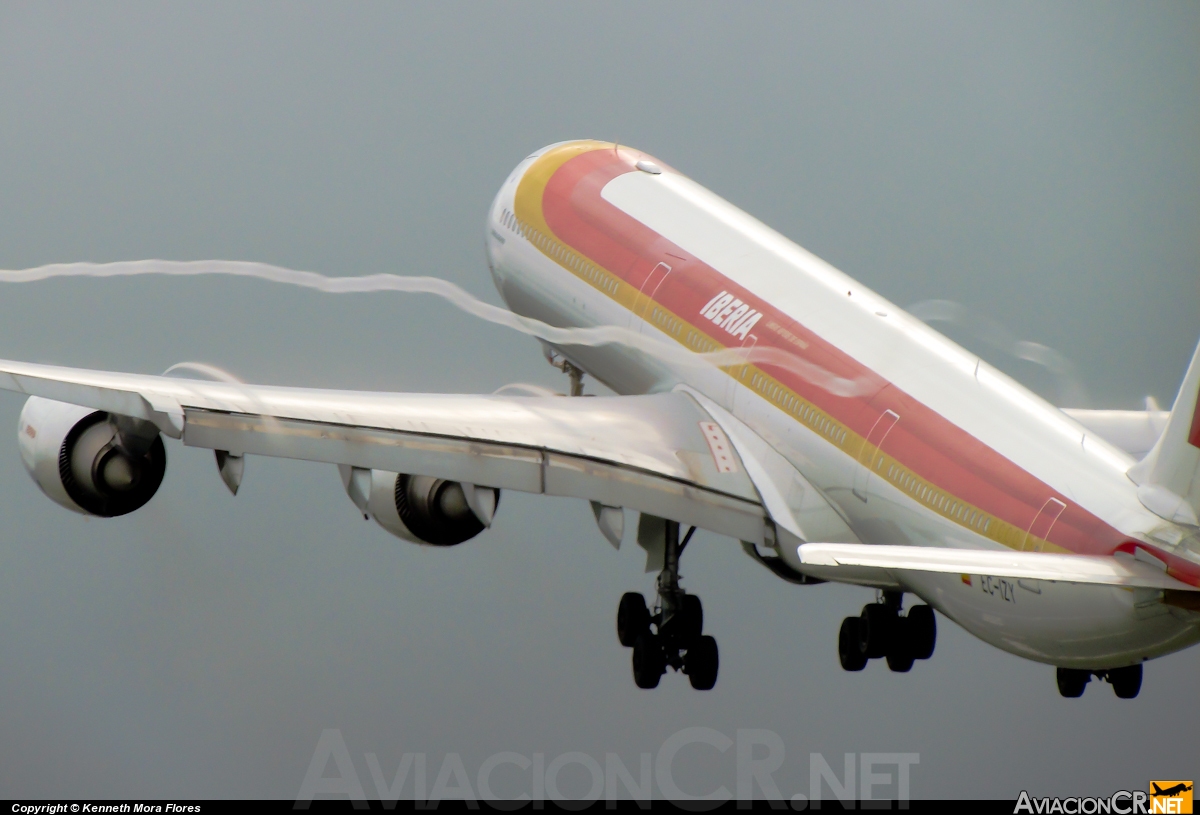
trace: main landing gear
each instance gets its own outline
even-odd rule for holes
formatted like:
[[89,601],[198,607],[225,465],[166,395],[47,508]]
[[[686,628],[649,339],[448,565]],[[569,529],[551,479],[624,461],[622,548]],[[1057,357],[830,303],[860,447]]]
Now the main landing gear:
[[686,673],[693,688],[700,690],[710,690],[715,686],[719,667],[719,655],[715,638],[703,634],[703,608],[699,597],[685,592],[679,585],[679,558],[694,532],[694,528],[680,541],[678,523],[667,521],[664,555],[664,567],[657,580],[657,600],[653,614],[641,593],[631,592],[622,595],[617,614],[617,634],[621,645],[632,648],[632,667],[635,684],[642,689],[656,688],[667,667]]
[[1095,671],[1083,669],[1057,668],[1057,683],[1060,695],[1067,698],[1077,698],[1081,696],[1092,677],[1109,682],[1118,698],[1130,699],[1138,696],[1142,682],[1143,669],[1141,663],[1121,668]]
[[841,666],[845,671],[861,671],[870,659],[883,657],[893,672],[908,672],[916,659],[928,659],[933,653],[936,642],[936,622],[932,607],[925,605],[917,605],[910,608],[905,616],[900,615],[903,592],[884,591],[882,601],[866,605],[859,617],[845,617],[839,632],[838,652]]

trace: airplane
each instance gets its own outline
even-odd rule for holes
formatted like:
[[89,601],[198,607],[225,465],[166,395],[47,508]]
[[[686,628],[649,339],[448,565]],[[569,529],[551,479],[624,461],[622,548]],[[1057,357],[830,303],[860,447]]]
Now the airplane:
[[1174,785],[1164,790],[1155,783],[1151,782],[1153,788],[1152,797],[1173,797],[1183,792],[1192,790],[1193,786],[1182,782]]
[[[163,436],[214,451],[220,477],[235,495],[249,454],[337,464],[343,487],[357,511],[403,541],[451,547],[482,534],[492,524],[504,489],[589,500],[600,534],[617,548],[625,537],[625,510],[637,512],[636,539],[658,581],[654,599],[632,591],[619,599],[616,630],[638,688],[654,688],[669,669],[683,673],[699,691],[715,687],[720,663],[717,642],[705,632],[702,602],[680,584],[679,562],[696,528],[727,537],[775,576],[802,587],[832,581],[874,589],[874,599],[842,622],[837,638],[840,666],[855,673],[877,658],[899,674],[935,652],[938,613],[994,647],[1055,668],[1059,694],[1078,698],[1092,678],[1109,682],[1120,699],[1139,695],[1143,663],[1200,641],[1200,346],[1191,360],[1171,412],[1059,409],[814,255],[649,154],[608,142],[581,140],[551,144],[520,161],[494,198],[484,227],[487,264],[503,302],[519,316],[561,329],[619,329],[620,341],[583,342],[577,332],[542,340],[543,353],[570,378],[570,396],[501,391],[491,395],[354,392],[205,381],[0,361],[0,388],[28,395],[18,425],[22,462],[43,492],[62,507],[87,515],[112,518],[135,511],[152,499],[167,469]],[[618,395],[582,397],[584,375],[605,384]]]

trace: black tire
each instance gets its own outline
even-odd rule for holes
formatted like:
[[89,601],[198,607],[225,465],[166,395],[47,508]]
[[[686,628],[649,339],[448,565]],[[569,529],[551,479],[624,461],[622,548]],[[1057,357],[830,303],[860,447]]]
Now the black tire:
[[864,607],[860,616],[860,647],[865,657],[869,659],[884,657],[888,652],[892,629],[897,618],[894,612],[883,604],[873,603]]
[[660,678],[665,671],[665,663],[661,645],[658,638],[652,634],[646,633],[638,637],[633,646],[632,661],[633,676],[637,687],[644,689],[652,689],[658,686]]
[[860,638],[860,626],[861,622],[859,617],[848,617],[843,620],[839,633],[838,644],[839,661],[843,670],[855,672],[863,670],[867,663],[867,658],[862,652]]
[[650,615],[643,595],[636,592],[628,592],[622,596],[619,604],[617,618],[617,635],[622,646],[633,647],[638,637],[649,633]]
[[1090,672],[1085,670],[1065,668],[1059,667],[1056,671],[1057,684],[1061,696],[1068,698],[1078,698],[1082,695],[1087,684],[1090,680]]
[[695,595],[685,594],[681,596],[680,607],[675,614],[667,624],[667,634],[683,647],[688,647],[702,636],[703,628],[703,610],[700,598]]
[[1111,684],[1117,697],[1124,699],[1132,699],[1138,696],[1142,682],[1143,669],[1141,664],[1134,665],[1108,671],[1108,680]]
[[927,605],[917,605],[910,608],[907,614],[909,639],[914,659],[924,660],[930,658],[934,651],[936,643],[936,617],[932,608]]
[[889,669],[894,672],[904,673],[910,671],[915,660],[911,639],[911,622],[907,617],[894,620],[890,634],[886,659]]
[[719,670],[719,654],[717,644],[714,638],[710,636],[700,636],[688,650],[684,658],[684,669],[693,688],[699,690],[711,690],[715,685]]

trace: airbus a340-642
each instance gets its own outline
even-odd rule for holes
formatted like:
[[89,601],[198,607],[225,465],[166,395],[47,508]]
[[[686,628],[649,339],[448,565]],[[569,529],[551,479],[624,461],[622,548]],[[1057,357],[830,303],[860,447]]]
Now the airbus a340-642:
[[577,399],[503,392],[494,395],[378,393],[260,386],[0,362],[0,387],[29,395],[18,424],[22,460],[47,497],[74,511],[103,518],[131,513],[150,500],[165,476],[164,436],[214,451],[221,478],[236,492],[247,454],[338,464],[345,490],[359,510],[402,540],[448,547],[485,533],[506,489],[590,500],[601,534],[620,546],[626,509],[639,513],[635,538],[659,576],[653,602],[632,591],[620,598],[616,633],[632,653],[632,677],[641,688],[654,688],[668,668],[684,672],[695,689],[712,689],[718,674],[718,644],[704,633],[702,602],[679,584],[679,561],[694,528],[729,537],[778,577],[799,585],[838,581],[876,589],[875,600],[843,622],[837,637],[841,667],[856,672],[877,657],[898,673],[934,653],[937,612],[999,649],[1056,667],[1061,695],[1078,697],[1092,677],[1107,680],[1122,699],[1138,695],[1144,662],[1200,640],[1200,348],[1192,359],[1171,412],[1064,410],[1049,404],[975,356],[662,162],[629,147],[577,140],[545,147],[519,163],[494,200],[486,227],[486,253],[495,285],[512,311],[557,327],[622,327],[645,342],[543,345],[547,356],[571,375],[574,396],[584,371],[621,395]]

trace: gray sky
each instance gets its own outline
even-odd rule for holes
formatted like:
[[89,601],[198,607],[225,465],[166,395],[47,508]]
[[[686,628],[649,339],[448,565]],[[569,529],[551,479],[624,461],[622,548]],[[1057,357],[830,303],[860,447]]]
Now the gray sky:
[[[385,272],[441,275],[496,303],[482,254],[483,215],[495,191],[517,161],[536,148],[566,138],[616,139],[653,153],[899,304],[949,298],[1073,359],[1094,406],[1136,407],[1147,393],[1169,406],[1200,332],[1200,9],[1194,4],[368,4],[0,4],[0,267],[149,258],[254,260],[337,275]],[[773,728],[788,750],[777,779],[786,794],[808,791],[808,753],[821,751],[839,770],[842,752],[918,752],[914,796],[1096,795],[1195,773],[1197,649],[1148,663],[1141,698],[1125,703],[1094,683],[1080,701],[1059,699],[1052,669],[989,648],[942,619],[936,656],[901,676],[874,662],[859,676],[837,667],[836,626],[872,598],[869,590],[785,585],[748,559],[734,542],[702,533],[684,559],[684,585],[700,594],[723,660],[717,689],[699,694],[673,673],[653,693],[636,690],[612,623],[621,592],[653,587],[634,545],[613,553],[583,503],[506,493],[494,530],[446,552],[410,546],[357,519],[332,467],[252,458],[236,500],[221,485],[210,455],[170,444],[167,481],[147,508],[122,520],[84,520],[46,501],[22,470],[14,440],[21,398],[0,394],[0,428],[10,428],[0,489],[0,796],[295,796],[323,727],[340,729],[368,792],[373,791],[363,753],[376,752],[389,778],[404,751],[428,754],[430,786],[446,752],[459,751],[470,774],[493,752],[619,754],[630,767],[682,727]],[[476,321],[431,298],[405,295],[320,295],[242,279],[58,281],[0,288],[0,357],[155,373],[182,359],[215,363],[253,382],[399,390],[489,392],[511,380],[564,387],[531,340]],[[679,755],[675,777],[689,791],[734,784],[733,758],[699,746]],[[974,349],[1051,397],[1055,386],[1042,371],[981,346]],[[512,767],[496,773],[497,792],[530,789]],[[564,791],[587,789],[585,773],[561,776]]]

